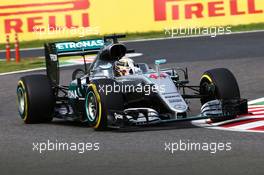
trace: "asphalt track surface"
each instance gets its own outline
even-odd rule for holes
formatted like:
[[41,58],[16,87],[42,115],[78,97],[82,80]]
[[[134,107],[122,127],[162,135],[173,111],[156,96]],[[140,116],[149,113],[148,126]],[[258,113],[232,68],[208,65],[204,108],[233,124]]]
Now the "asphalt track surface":
[[[19,117],[16,106],[16,85],[19,78],[29,73],[0,76],[0,94],[1,98],[0,105],[0,175],[11,174],[93,174],[158,174],[217,174],[255,174],[264,174],[264,135],[260,133],[244,133],[207,129],[194,127],[188,122],[177,123],[172,126],[140,130],[133,132],[120,132],[114,131],[96,132],[91,128],[78,124],[56,120],[50,124],[25,125]],[[253,99],[264,96],[264,33],[259,33],[220,36],[215,38],[205,37],[129,43],[129,48],[134,48],[145,55],[134,60],[138,62],[145,62],[152,63],[155,58],[166,58],[170,66],[188,66],[192,84],[197,84],[202,73],[206,70],[218,67],[227,67],[234,73],[238,80],[243,98]],[[69,151],[45,152],[41,154],[32,150],[34,142],[46,142],[47,140],[65,142],[100,142],[100,150],[87,152],[83,154]],[[208,142],[232,142],[232,151],[223,151],[212,154],[206,151],[176,151],[172,154],[165,150],[164,142],[179,142],[179,140],[199,143]],[[72,67],[61,70],[62,82],[67,83],[71,77]],[[199,105],[197,101],[191,104],[194,112],[198,111]],[[43,71],[33,73],[45,73]]]

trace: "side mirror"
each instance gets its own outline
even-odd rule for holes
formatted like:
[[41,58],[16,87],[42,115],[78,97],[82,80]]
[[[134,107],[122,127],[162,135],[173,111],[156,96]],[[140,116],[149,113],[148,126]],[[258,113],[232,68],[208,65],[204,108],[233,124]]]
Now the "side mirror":
[[72,74],[72,80],[79,79],[77,78],[81,78],[85,75],[85,71],[81,69],[76,69]]
[[164,64],[168,61],[165,59],[158,59],[160,60],[155,60],[155,64],[158,65]]
[[160,76],[160,65],[163,64],[164,64],[168,61],[165,59],[158,59],[160,60],[155,60],[156,70],[156,71],[158,75],[159,78]]

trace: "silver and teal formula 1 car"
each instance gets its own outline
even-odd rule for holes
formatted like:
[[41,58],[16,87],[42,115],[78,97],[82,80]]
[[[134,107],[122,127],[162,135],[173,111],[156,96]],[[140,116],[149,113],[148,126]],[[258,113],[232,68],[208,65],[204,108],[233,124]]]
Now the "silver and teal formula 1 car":
[[[53,118],[57,118],[83,122],[96,129],[135,127],[158,125],[164,123],[170,123],[180,121],[202,119],[209,118],[214,121],[227,120],[248,112],[247,105],[247,100],[241,99],[238,84],[233,74],[228,70],[224,68],[213,69],[205,72],[201,77],[200,84],[196,86],[189,85],[188,72],[186,68],[170,68],[162,69],[161,65],[167,62],[165,59],[159,59],[154,62],[154,69],[144,63],[133,63],[133,70],[126,74],[117,74],[117,65],[124,64],[119,61],[134,50],[128,50],[124,44],[118,42],[118,38],[125,36],[121,35],[110,35],[101,39],[85,40],[77,42],[69,42],[51,43],[45,44],[46,67],[47,75],[32,75],[21,77],[18,83],[17,90],[18,104],[19,114],[25,123],[30,123],[51,122]],[[67,85],[60,84],[59,58],[66,56],[82,56],[84,61],[84,68],[73,71],[72,76],[72,81]],[[190,116],[189,112],[190,108],[187,101],[197,98],[201,101],[201,112],[195,116]],[[86,64],[85,55],[97,54],[96,58],[92,64]]]

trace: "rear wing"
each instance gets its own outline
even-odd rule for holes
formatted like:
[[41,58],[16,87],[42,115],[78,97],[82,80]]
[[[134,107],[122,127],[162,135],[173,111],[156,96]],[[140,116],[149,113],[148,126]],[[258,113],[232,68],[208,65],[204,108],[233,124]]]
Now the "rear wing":
[[46,51],[50,54],[54,54],[58,56],[58,57],[73,56],[95,54],[99,52],[100,50],[104,45],[104,40],[102,39],[95,39],[91,40],[82,40],[77,42],[71,41],[62,42],[50,43],[45,44],[45,53]]
[[82,40],[77,42],[71,41],[62,42],[50,43],[45,43],[44,46],[45,52],[46,68],[47,74],[50,80],[54,83],[58,85],[59,83],[60,76],[59,65],[59,58],[61,57],[74,56],[82,56],[94,54],[97,54],[101,49],[104,45],[104,40],[102,39],[92,39],[90,40]]
[[92,54],[97,54],[103,46],[107,43],[118,43],[118,39],[120,38],[124,38],[127,36],[125,35],[119,35],[113,34],[115,35],[108,35],[103,37],[103,39],[79,40],[81,41],[76,42],[72,41],[59,42],[53,43],[46,43],[45,46],[45,53],[47,53],[55,55],[58,57],[76,56],[80,55],[80,56]]
[[[84,57],[86,55],[91,55],[99,53],[99,52],[104,46],[113,44],[117,44],[119,38],[125,38],[126,36],[127,35],[123,35],[116,34],[112,35],[104,36],[103,39],[98,39],[82,40],[77,42],[73,41],[58,42],[52,43],[45,43],[44,46],[45,51],[46,69],[48,78],[54,83],[54,84],[59,85],[60,76],[59,65],[59,58],[61,57],[76,56],[80,56]],[[133,50],[126,50],[126,53],[132,53],[135,51]]]

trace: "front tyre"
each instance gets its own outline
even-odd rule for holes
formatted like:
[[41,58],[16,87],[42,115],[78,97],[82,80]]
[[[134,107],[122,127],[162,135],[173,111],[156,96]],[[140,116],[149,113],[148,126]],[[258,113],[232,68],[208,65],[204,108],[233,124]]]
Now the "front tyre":
[[118,84],[117,82],[111,79],[97,79],[99,80],[94,80],[89,84],[85,100],[85,111],[87,120],[90,126],[94,128],[96,130],[106,130],[109,124],[110,126],[112,121],[113,120],[112,111],[123,111],[124,109],[124,101],[123,96],[121,92],[106,92],[104,88],[103,87],[113,87]]
[[205,96],[201,99],[201,101],[202,105],[207,102],[212,100],[219,99],[240,99],[240,92],[238,84],[236,79],[232,73],[228,69],[222,68],[216,68],[218,69],[214,69],[206,71],[202,76],[200,83],[200,94]]
[[89,125],[96,129],[101,130],[106,129],[107,127],[107,121],[106,112],[102,103],[100,95],[95,84],[90,84],[88,88],[87,94],[85,100],[85,109],[86,115]]
[[26,124],[34,123],[49,122],[52,120],[53,116],[52,116],[54,111],[55,99],[53,93],[51,84],[49,80],[46,75],[28,75],[30,76],[25,76],[20,79],[18,83],[17,90],[18,111],[20,116]]
[[[227,69],[223,68],[216,68],[218,69],[214,69],[206,71],[202,76],[200,83],[200,93],[203,97],[201,99],[201,103],[202,105],[209,101],[211,101],[217,99],[231,100],[234,99],[240,99],[240,92],[238,84],[236,79],[232,72]],[[224,117],[216,119],[212,118],[210,119],[214,122],[217,122],[222,121],[227,119],[228,118]]]

